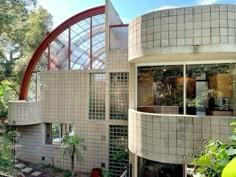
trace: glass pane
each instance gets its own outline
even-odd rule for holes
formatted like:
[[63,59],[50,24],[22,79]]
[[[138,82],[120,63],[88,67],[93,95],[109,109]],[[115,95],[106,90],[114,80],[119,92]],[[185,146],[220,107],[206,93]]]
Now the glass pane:
[[234,76],[235,64],[204,64],[206,65],[200,64],[202,65],[187,65],[186,70],[186,76],[187,74],[186,81],[186,113],[192,115],[205,115],[226,116],[230,116],[234,115],[233,110],[232,104],[234,104],[233,93],[233,82]]
[[173,65],[169,66],[156,66],[138,67],[138,111],[157,113],[166,114],[183,114],[183,66],[178,66]]
[[68,30],[66,30],[58,36],[50,45],[50,70],[67,70],[68,68]]
[[127,49],[128,47],[128,27],[126,26],[122,27],[112,27],[110,30],[110,49]]
[[40,97],[40,78],[38,72],[33,72],[31,78],[28,90],[27,97],[27,101],[33,101],[31,102],[39,101]]
[[[105,65],[105,18],[104,20],[105,16],[104,14],[102,15],[98,15],[90,18],[92,18],[93,19],[88,18],[75,24],[75,25],[71,26],[71,68],[72,70],[79,69],[104,69]],[[92,29],[91,28],[90,29],[91,25],[90,23],[92,19]]]
[[98,15],[93,17],[92,18],[92,27],[93,25],[92,34],[92,68],[95,69],[104,69],[105,67],[105,16],[103,15]]
[[46,71],[47,70],[47,66],[48,58],[47,59],[48,52],[48,48],[46,48],[46,49],[41,56],[34,70],[39,71]]
[[62,135],[61,124],[57,123],[52,123],[52,144],[56,145],[60,145],[62,141]]

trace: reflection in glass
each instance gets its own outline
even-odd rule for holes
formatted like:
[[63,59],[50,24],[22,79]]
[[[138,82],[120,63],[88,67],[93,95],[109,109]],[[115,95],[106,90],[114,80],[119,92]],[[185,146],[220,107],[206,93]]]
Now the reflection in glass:
[[233,86],[235,75],[235,64],[230,63],[220,63],[216,64],[208,64],[182,65],[152,66],[138,67],[137,89],[138,93],[138,111],[167,114],[179,114],[196,115],[231,116],[235,115],[233,108],[234,102],[234,86]]
[[183,114],[183,84],[182,80],[183,76],[183,66],[178,66],[172,65],[170,66],[138,67],[138,110],[146,112],[162,113],[175,114]]
[[194,115],[215,115],[219,116],[223,115],[228,116],[232,116],[233,112],[229,103],[231,99],[232,102],[233,90],[233,84],[232,75],[234,70],[235,64],[208,64],[202,65],[187,65],[186,72],[187,78],[191,78],[193,81],[193,90],[186,89],[186,106],[187,114]]

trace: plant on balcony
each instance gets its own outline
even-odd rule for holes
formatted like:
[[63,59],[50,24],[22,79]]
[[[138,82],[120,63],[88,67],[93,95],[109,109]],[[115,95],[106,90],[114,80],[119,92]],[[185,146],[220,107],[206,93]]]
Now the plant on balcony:
[[69,155],[71,159],[71,165],[72,177],[76,176],[75,175],[74,169],[74,165],[75,157],[77,161],[82,161],[83,159],[82,155],[80,151],[79,145],[80,143],[80,138],[76,135],[72,135],[74,136],[66,136],[63,140],[63,142],[61,146],[62,148],[62,155],[64,156]]
[[208,99],[213,98],[221,95],[222,94],[221,92],[214,89],[204,89],[204,90],[201,95],[194,97],[196,98],[190,99],[186,99],[186,102],[187,106],[192,107],[202,107],[205,101],[210,100]]
[[[229,141],[230,139],[232,143],[228,144],[229,143],[223,143],[217,140],[211,140],[206,142],[203,147],[200,154],[194,159],[192,163],[196,166],[196,171],[206,176],[217,177],[221,177],[221,176],[223,171],[225,171],[223,174],[226,174],[225,176],[224,176],[224,175],[222,177],[228,177],[230,176],[226,176],[228,174],[230,173],[230,170],[234,170],[232,169],[232,163],[236,164],[235,163],[235,161],[234,157],[236,156],[236,128],[234,128],[233,135],[229,137]],[[236,126],[236,121],[232,121],[230,125],[232,126]],[[229,167],[227,169],[227,173],[225,167],[228,166],[229,163]],[[236,166],[233,166],[234,169],[235,167]]]

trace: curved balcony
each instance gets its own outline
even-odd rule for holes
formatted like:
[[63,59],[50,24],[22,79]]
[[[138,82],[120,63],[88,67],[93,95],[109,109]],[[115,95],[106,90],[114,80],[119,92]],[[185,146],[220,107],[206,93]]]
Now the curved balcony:
[[230,59],[236,56],[235,50],[236,44],[235,36],[236,36],[235,30],[233,25],[235,18],[235,5],[220,4],[213,4],[215,5],[210,5],[190,7],[155,11],[138,17],[131,22],[129,26],[129,61],[133,63],[149,63],[178,61],[201,60],[207,60],[211,59],[213,60]]
[[30,125],[37,124],[42,122],[41,110],[41,106],[40,102],[35,102],[19,101],[15,101],[13,102],[9,102],[9,108],[8,119],[8,123],[11,125]]
[[129,109],[129,147],[130,151],[139,156],[151,160],[166,163],[182,164],[186,163],[187,159],[190,160],[192,156],[199,153],[204,139],[218,139],[224,142],[228,142],[227,138],[231,135],[232,132],[229,126],[229,123],[232,118],[222,117],[199,116],[158,114],[147,113],[135,111],[134,109]]

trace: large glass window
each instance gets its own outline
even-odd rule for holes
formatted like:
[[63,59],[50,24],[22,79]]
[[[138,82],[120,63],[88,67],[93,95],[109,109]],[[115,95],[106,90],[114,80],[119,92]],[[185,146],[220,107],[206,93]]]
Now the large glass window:
[[159,113],[166,114],[177,114],[200,115],[227,116],[231,116],[235,115],[234,106],[234,88],[233,84],[235,79],[235,64],[230,63],[221,63],[217,64],[203,64],[181,65],[152,66],[138,67],[138,90],[138,105],[137,110],[145,112]]
[[182,114],[183,112],[183,66],[173,65],[171,66],[165,66],[139,67],[138,70],[138,110],[140,111],[158,113],[178,114]]
[[235,78],[234,73],[235,64],[208,64],[202,65],[186,65],[186,81],[187,85],[186,92],[186,114],[195,115],[204,115],[227,116],[234,116],[233,106],[234,102],[233,95],[233,78]]

